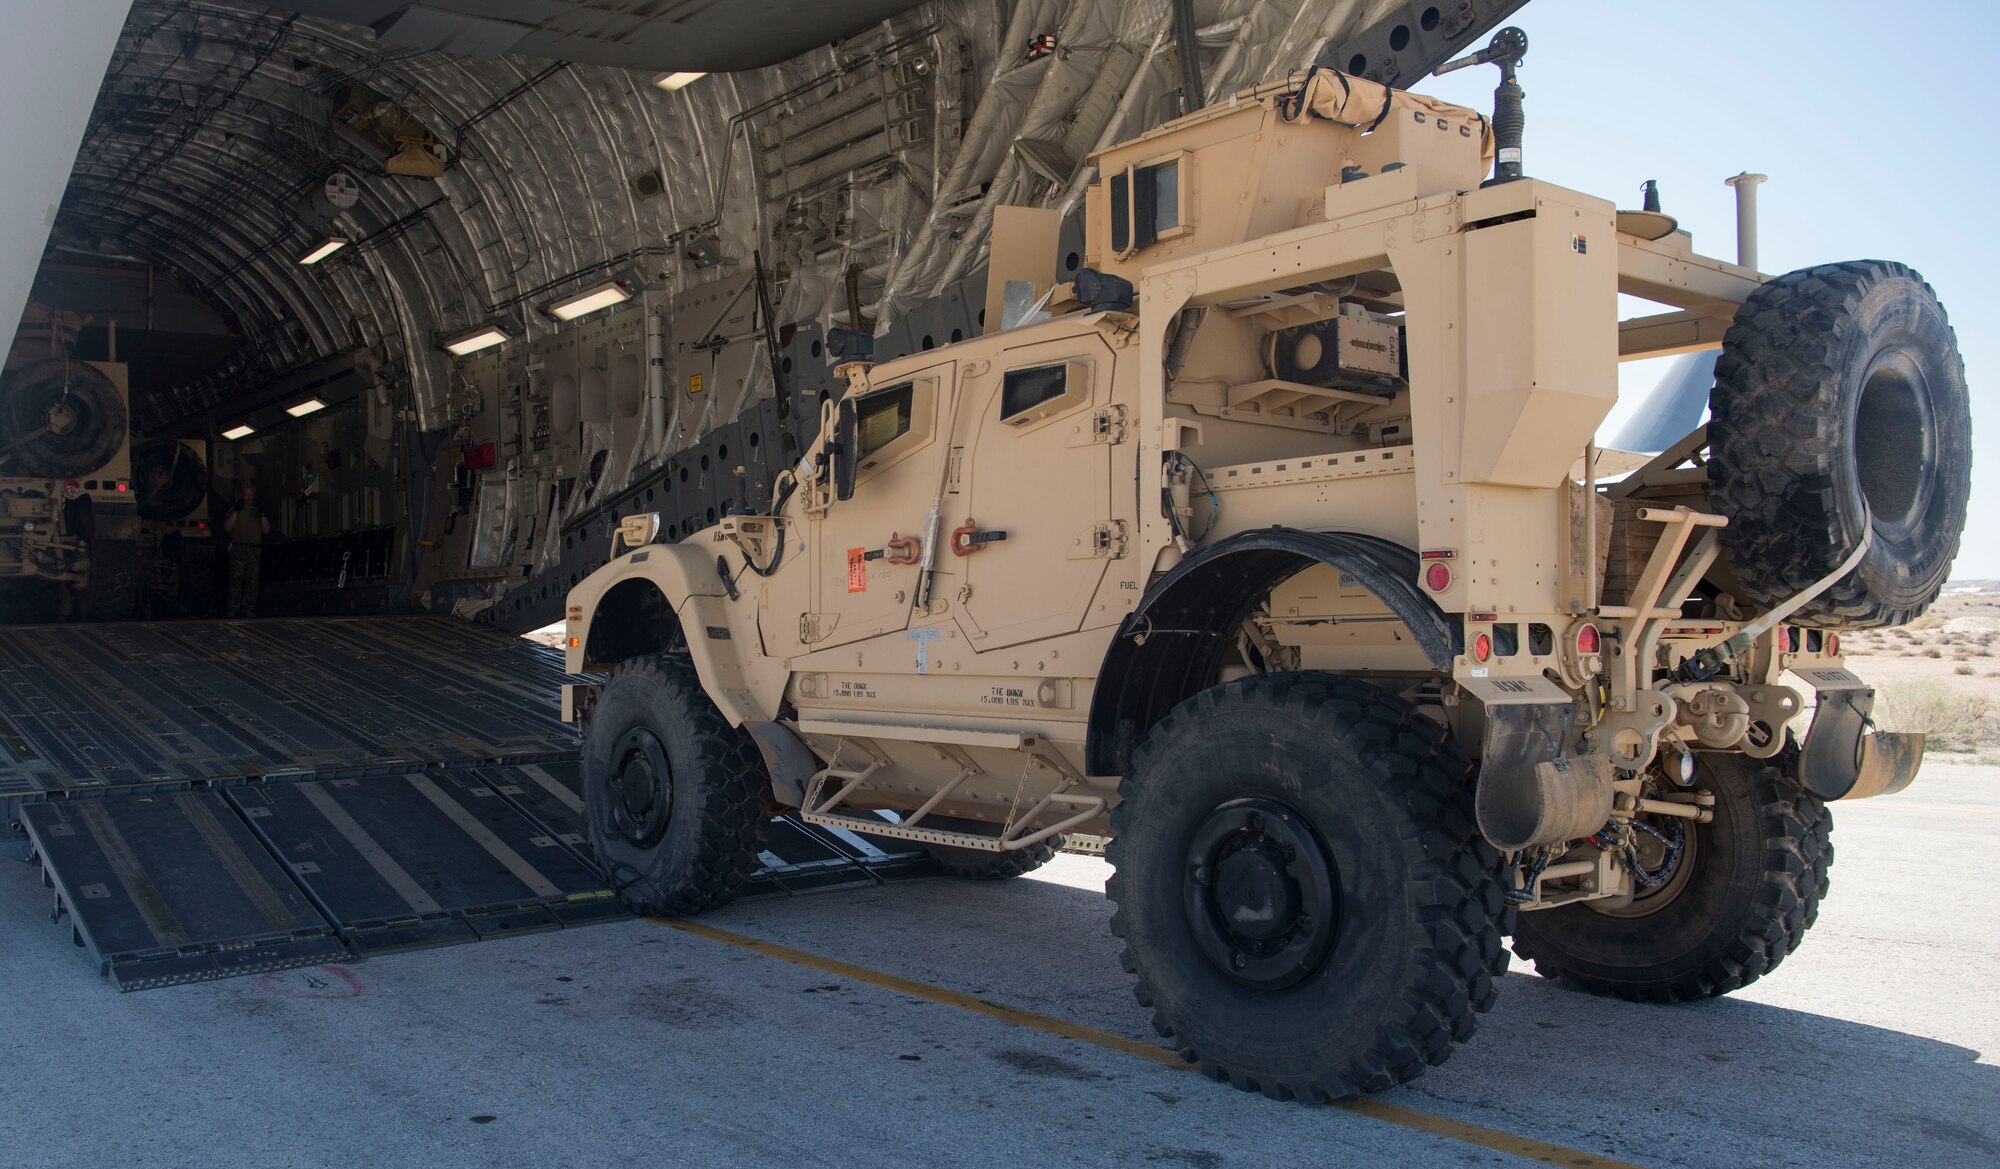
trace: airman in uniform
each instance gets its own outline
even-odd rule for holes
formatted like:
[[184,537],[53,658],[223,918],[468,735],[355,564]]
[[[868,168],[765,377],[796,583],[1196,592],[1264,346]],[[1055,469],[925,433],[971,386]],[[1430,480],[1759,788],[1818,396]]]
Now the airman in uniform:
[[255,501],[256,490],[253,484],[245,483],[239,488],[239,500],[226,516],[224,526],[229,538],[229,558],[227,615],[232,618],[254,616],[258,593],[262,543],[270,531],[270,520]]

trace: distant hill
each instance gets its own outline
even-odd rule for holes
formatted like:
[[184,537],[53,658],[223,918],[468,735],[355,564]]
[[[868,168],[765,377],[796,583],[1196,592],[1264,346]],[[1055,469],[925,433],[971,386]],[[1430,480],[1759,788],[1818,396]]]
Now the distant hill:
[[1947,595],[1982,594],[2000,593],[2000,580],[1992,579],[1979,579],[1975,580],[1959,580],[1947,581],[1942,592]]

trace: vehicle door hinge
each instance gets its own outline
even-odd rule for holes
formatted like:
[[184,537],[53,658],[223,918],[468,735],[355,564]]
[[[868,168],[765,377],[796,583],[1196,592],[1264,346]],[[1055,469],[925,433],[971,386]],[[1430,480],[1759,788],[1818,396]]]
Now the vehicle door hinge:
[[1128,432],[1127,407],[1123,405],[1110,405],[1094,411],[1090,414],[1084,426],[1080,427],[1071,446],[1116,445],[1125,442]]
[[1127,543],[1127,523],[1122,520],[1110,520],[1095,524],[1086,532],[1078,537],[1070,554],[1069,559],[1088,559],[1093,558],[1120,559],[1126,555]]

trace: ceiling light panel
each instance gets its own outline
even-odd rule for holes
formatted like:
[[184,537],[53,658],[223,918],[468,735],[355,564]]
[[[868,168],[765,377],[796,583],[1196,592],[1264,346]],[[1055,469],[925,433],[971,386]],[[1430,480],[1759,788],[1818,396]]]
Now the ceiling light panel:
[[624,280],[612,280],[548,304],[542,311],[560,320],[567,321],[631,300],[632,293]]
[[347,239],[336,237],[327,237],[299,259],[299,264],[307,266],[317,264],[348,244]]
[[497,326],[489,326],[445,342],[445,349],[454,356],[464,357],[503,343],[509,339],[510,333]]

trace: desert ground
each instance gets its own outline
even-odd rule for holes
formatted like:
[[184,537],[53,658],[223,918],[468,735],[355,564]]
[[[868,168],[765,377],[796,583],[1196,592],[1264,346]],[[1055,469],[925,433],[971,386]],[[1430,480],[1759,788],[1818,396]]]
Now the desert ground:
[[1952,589],[1995,585],[1994,581],[1954,586],[1918,620],[1903,628],[1843,634],[1849,668],[1878,687],[1877,723],[1885,729],[1927,732],[1930,757],[1941,762],[2000,763],[2000,592],[1954,593]]

